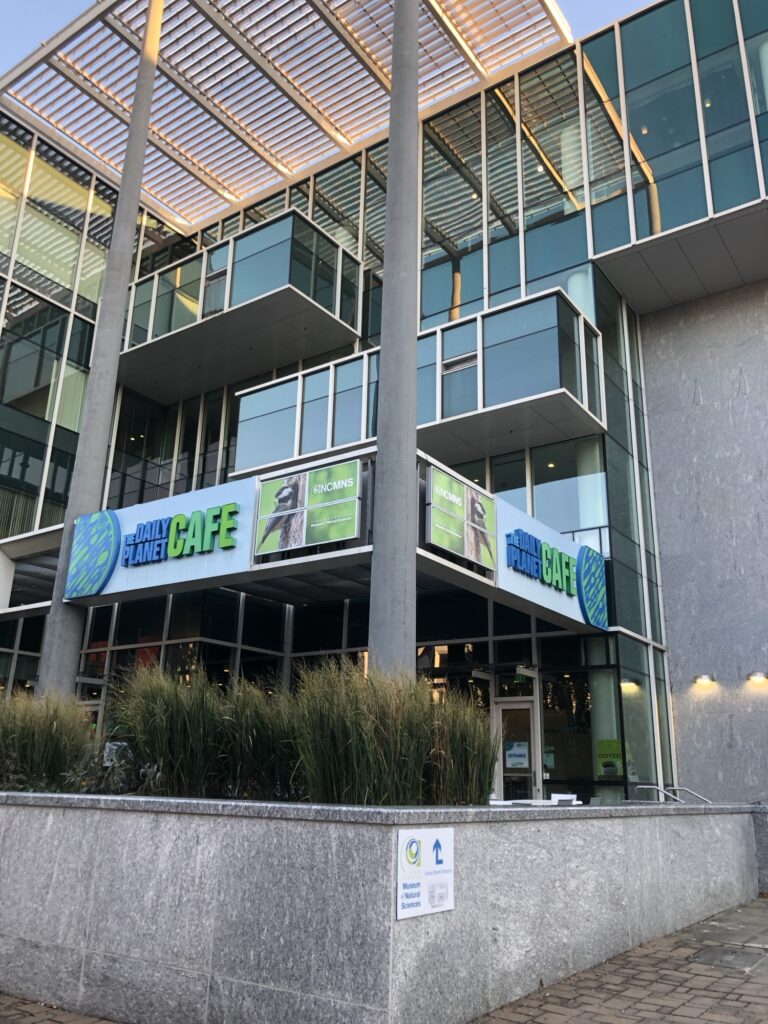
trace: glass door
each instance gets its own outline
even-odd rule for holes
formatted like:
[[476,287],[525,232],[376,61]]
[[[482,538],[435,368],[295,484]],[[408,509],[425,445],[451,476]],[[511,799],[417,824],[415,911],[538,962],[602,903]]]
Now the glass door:
[[497,798],[505,800],[518,800],[539,799],[541,795],[541,774],[539,766],[539,748],[533,701],[496,702],[495,709],[496,726],[500,735],[500,752],[497,770],[496,791]]

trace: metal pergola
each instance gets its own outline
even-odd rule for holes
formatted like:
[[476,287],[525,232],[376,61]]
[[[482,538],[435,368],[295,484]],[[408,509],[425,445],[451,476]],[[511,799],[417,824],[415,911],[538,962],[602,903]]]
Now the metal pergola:
[[[387,135],[393,23],[392,0],[167,0],[143,181],[143,199],[149,209],[185,233]],[[114,184],[120,183],[147,0],[98,0],[87,11],[0,79],[0,105]],[[482,87],[501,81],[519,63],[548,56],[571,41],[570,30],[554,0],[412,0],[419,4],[420,116],[428,116]]]

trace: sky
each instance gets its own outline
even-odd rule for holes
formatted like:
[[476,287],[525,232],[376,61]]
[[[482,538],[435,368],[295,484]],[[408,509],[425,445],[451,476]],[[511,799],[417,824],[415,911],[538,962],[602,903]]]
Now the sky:
[[[3,29],[0,35],[0,73],[7,70],[76,17],[91,4],[87,0],[0,0],[0,11]],[[571,25],[575,38],[580,38],[616,19],[647,4],[648,0],[559,0],[561,9]]]

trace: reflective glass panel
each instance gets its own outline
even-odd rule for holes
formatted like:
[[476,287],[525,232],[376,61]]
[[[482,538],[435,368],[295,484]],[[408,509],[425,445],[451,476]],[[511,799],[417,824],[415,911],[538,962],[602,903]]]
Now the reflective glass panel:
[[490,305],[498,305],[520,297],[519,196],[515,120],[515,89],[512,81],[487,92],[486,121],[488,200],[488,245]]
[[533,485],[533,515],[558,532],[571,533],[607,525],[608,517],[605,470],[601,437],[587,437],[532,449],[531,454]]
[[302,414],[300,444],[300,454],[318,451],[327,447],[327,436],[329,401],[329,388],[330,370],[325,370],[318,373],[308,375],[303,378]]
[[632,140],[632,172],[637,233],[640,238],[705,217],[707,211],[686,19],[682,0],[670,0],[621,25],[621,33],[628,122]]
[[23,215],[14,276],[45,294],[69,305],[71,299],[80,249],[81,235],[85,219],[91,175],[46,143],[39,141],[36,149],[28,195]]
[[627,781],[631,798],[657,799],[650,791],[633,791],[633,784],[657,783],[650,675],[648,669],[648,648],[639,643],[624,636],[619,636],[620,673],[620,688],[627,768]]
[[618,67],[614,32],[612,29],[584,43],[582,52],[586,117],[586,131],[594,245],[596,252],[603,252],[628,243],[630,235],[623,139],[623,126],[620,109]]
[[296,378],[241,397],[235,468],[238,470],[267,464],[291,457],[295,454],[296,409],[298,384]]
[[158,337],[196,322],[198,317],[202,264],[202,254],[194,259],[174,267],[159,275],[157,285],[157,294],[155,307],[153,337]]
[[291,254],[290,283],[312,298],[324,308],[333,312],[336,305],[335,287],[338,250],[334,243],[316,230],[302,218],[295,216]]
[[340,364],[336,366],[334,387],[335,393],[332,445],[340,445],[360,440],[362,429],[363,359]]
[[313,220],[337,241],[353,252],[357,254],[360,211],[361,164],[360,156],[356,156],[315,175],[313,205]]
[[418,339],[417,344],[417,424],[432,422],[436,419],[436,336],[432,334]]
[[527,512],[526,464],[525,452],[521,451],[492,457],[491,462],[491,471],[492,479],[491,490],[500,498],[521,511]]
[[473,364],[448,371],[444,371],[442,379],[442,414],[443,418],[459,415],[477,409],[477,364]]
[[421,301],[423,329],[481,310],[483,298],[483,252],[482,167],[480,126],[481,116],[479,99],[472,99],[424,124],[423,179],[423,232]]
[[0,116],[0,252],[0,269],[7,270],[16,224],[20,197],[24,180],[32,137],[31,133],[4,116]]
[[[114,217],[117,203],[117,193],[110,187],[97,180],[95,186],[82,260],[78,285],[78,310],[90,316],[95,316],[98,301],[101,295],[108,251],[111,242]],[[138,242],[138,229],[135,240]]]
[[287,216],[242,236],[234,240],[235,249],[232,276],[231,305],[233,306],[268,293],[287,284],[289,280],[291,244],[292,217]]
[[707,0],[690,0],[697,58],[714,208],[718,212],[750,201],[758,197],[758,185],[746,92],[733,7],[726,4],[713,4]]
[[583,263],[587,258],[584,206],[584,189],[577,79],[574,54],[568,53],[522,75],[520,79],[521,102],[526,271],[529,284],[551,275]]
[[751,85],[764,173],[768,177],[768,4],[763,0],[740,0],[739,4],[749,64]]

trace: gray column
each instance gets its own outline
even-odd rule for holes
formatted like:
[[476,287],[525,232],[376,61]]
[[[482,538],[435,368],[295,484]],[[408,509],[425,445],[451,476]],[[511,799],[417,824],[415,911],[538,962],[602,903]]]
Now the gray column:
[[92,359],[70,489],[51,607],[46,623],[36,693],[70,692],[74,689],[85,618],[85,608],[63,603],[68,565],[71,551],[75,517],[101,508],[104,474],[107,456],[135,233],[160,37],[164,0],[150,0],[144,40],[134,95],[123,170],[94,342]]
[[370,661],[377,669],[415,671],[416,637],[416,554],[418,514],[418,487],[416,457],[416,335],[418,323],[417,290],[419,266],[418,51],[419,5],[413,0],[395,0],[391,99],[378,412],[378,453],[376,465],[369,645]]

